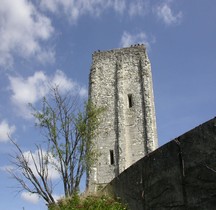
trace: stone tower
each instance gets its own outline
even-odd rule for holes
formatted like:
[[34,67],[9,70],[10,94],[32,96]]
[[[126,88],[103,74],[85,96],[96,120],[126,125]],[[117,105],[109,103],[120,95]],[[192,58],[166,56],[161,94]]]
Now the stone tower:
[[136,45],[128,48],[118,49],[102,52],[95,52],[93,55],[93,60],[90,75],[90,88],[89,95],[93,103],[99,107],[105,107],[106,111],[102,115],[100,119],[99,134],[94,141],[100,155],[94,166],[92,167],[88,177],[88,191],[93,192],[109,183],[115,177],[127,168],[144,156],[157,148],[157,137],[155,113],[151,68],[149,60],[147,56],[145,45]]

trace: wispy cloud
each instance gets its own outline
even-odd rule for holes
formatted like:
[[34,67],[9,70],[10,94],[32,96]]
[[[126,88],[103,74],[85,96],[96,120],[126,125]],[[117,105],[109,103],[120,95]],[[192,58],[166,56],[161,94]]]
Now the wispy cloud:
[[34,75],[30,76],[26,78],[20,76],[16,77],[12,77],[12,76],[9,77],[10,85],[10,90],[12,91],[11,100],[20,116],[27,119],[32,117],[28,106],[29,103],[34,104],[36,103],[49,93],[50,87],[58,86],[59,90],[64,93],[70,91],[71,94],[78,95],[81,97],[86,97],[87,95],[87,89],[71,79],[68,78],[61,70],[57,70],[54,74],[54,75],[49,76],[47,75],[42,71],[35,72]]
[[41,0],[40,6],[43,10],[47,10],[53,13],[58,14],[63,14],[67,16],[71,21],[71,22],[75,23],[83,16],[87,15],[91,16],[96,17],[100,16],[105,10],[112,10],[118,14],[128,13],[131,16],[143,15],[147,12],[148,4],[149,0],[135,0],[130,2],[130,3],[126,0],[106,0],[108,1],[102,0],[75,0],[71,1],[65,0]]
[[149,5],[149,1],[147,0],[135,0],[130,2],[128,12],[130,16],[135,16],[139,15],[142,16],[147,14],[148,13]]
[[124,0],[113,0],[115,1],[110,1],[110,5],[112,9],[113,6],[114,11],[115,11],[120,14],[124,14],[123,13],[126,9],[126,1]]
[[54,60],[54,53],[52,49],[45,49],[42,44],[42,43],[50,38],[54,31],[54,29],[49,18],[39,12],[36,8],[30,1],[24,0],[15,1],[11,0],[0,0],[0,38],[1,42],[0,49],[0,65],[7,68],[13,65],[13,59],[15,54],[21,57],[26,58],[35,56],[39,60],[45,62],[49,62]]
[[111,0],[107,1],[101,0],[75,0],[71,1],[65,0],[54,0],[56,1],[50,0],[41,0],[40,4],[41,8],[49,11],[55,13],[62,13],[62,12],[70,18],[71,22],[76,22],[80,17],[85,15],[98,16],[106,9],[113,9],[118,13],[123,13],[126,7],[126,1],[124,0]]
[[4,120],[0,122],[0,142],[7,142],[9,139],[8,135],[12,135],[15,131],[16,129],[15,125],[9,125],[9,123],[5,120]]
[[122,34],[122,36],[120,42],[120,47],[129,47],[131,45],[139,43],[140,44],[145,44],[145,45],[149,50],[150,48],[150,44],[155,42],[155,38],[154,37],[150,37],[144,32],[140,32],[136,34],[132,34],[126,31]]
[[172,0],[168,0],[160,4],[155,7],[154,7],[153,11],[155,12],[159,19],[160,19],[167,25],[179,24],[181,22],[182,18],[182,16],[183,16],[181,11],[177,12],[179,13],[174,14],[173,9],[172,11],[171,6]]

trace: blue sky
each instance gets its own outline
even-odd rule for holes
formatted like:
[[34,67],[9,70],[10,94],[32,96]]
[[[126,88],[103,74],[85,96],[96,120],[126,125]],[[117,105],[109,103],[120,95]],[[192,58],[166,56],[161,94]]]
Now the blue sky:
[[[42,141],[39,131],[34,129],[34,122],[26,105],[29,101],[36,106],[43,96],[47,94],[47,84],[61,84],[62,90],[75,92],[85,98],[88,91],[88,78],[91,62],[91,54],[97,50],[106,50],[128,46],[138,43],[144,43],[147,47],[152,66],[159,144],[162,145],[185,132],[214,117],[216,104],[216,18],[216,1],[206,0],[123,0],[0,0],[0,109],[0,185],[1,209],[14,210],[23,209],[27,210],[46,209],[45,205],[35,197],[24,193],[18,194],[14,188],[16,184],[4,171],[10,165],[8,154],[14,152],[6,134],[11,134],[27,153],[30,150],[35,151],[34,144]],[[57,187],[55,194],[57,196],[61,194]]]

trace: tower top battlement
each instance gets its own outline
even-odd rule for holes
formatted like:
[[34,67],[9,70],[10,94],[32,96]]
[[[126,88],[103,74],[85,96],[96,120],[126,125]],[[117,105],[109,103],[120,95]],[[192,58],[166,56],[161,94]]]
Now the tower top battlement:
[[139,53],[141,52],[146,53],[146,46],[143,44],[136,44],[134,45],[129,46],[131,47],[119,48],[114,49],[110,50],[102,51],[101,50],[95,51],[94,52],[92,55],[93,61],[94,63],[94,59],[105,57],[110,57],[118,55],[128,54],[132,53],[134,54]]

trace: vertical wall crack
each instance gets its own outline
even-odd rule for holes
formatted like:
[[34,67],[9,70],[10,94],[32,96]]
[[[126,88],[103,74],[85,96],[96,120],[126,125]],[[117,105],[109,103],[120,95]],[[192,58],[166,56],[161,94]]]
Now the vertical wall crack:
[[120,153],[119,140],[119,121],[118,104],[119,98],[118,81],[118,75],[119,65],[120,64],[116,63],[114,79],[115,83],[114,85],[115,89],[114,103],[114,107],[115,119],[114,117],[115,123],[115,133],[116,137],[115,144],[115,157],[116,161],[115,170],[115,176],[118,176],[119,174],[119,160],[120,156],[119,151]]
[[139,71],[138,69],[139,73],[140,83],[141,89],[140,87],[141,93],[140,91],[141,99],[142,99],[141,102],[143,104],[141,104],[143,119],[143,135],[144,147],[145,155],[149,153],[148,148],[147,141],[148,139],[147,130],[146,113],[145,107],[146,107],[145,103],[144,94],[144,84],[142,70],[143,69],[142,66],[141,59],[140,57],[139,64]]
[[183,201],[186,208],[188,205],[186,191],[185,186],[186,182],[185,184],[185,163],[183,158],[183,154],[181,144],[179,140],[179,138],[178,138],[174,140],[178,146],[179,151],[178,155],[180,164],[181,177],[182,185]]

